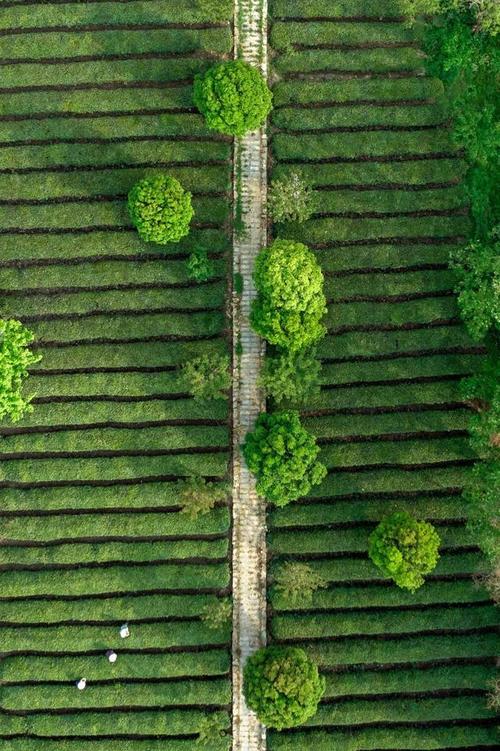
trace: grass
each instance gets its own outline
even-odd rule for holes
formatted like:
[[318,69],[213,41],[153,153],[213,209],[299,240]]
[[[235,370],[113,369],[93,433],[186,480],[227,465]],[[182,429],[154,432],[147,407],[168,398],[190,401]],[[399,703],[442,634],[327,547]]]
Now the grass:
[[[274,227],[274,234],[294,238],[312,246],[325,273],[328,334],[317,348],[323,363],[320,392],[307,400],[302,410],[304,425],[321,440],[321,458],[330,471],[324,482],[298,503],[268,512],[270,641],[303,646],[324,672],[327,680],[326,698],[305,729],[268,734],[268,751],[296,751],[310,746],[317,751],[360,751],[493,748],[497,742],[492,715],[485,707],[486,685],[494,673],[496,613],[485,591],[475,586],[472,579],[482,560],[464,526],[465,509],[459,495],[469,473],[472,458],[466,435],[469,416],[458,389],[460,377],[473,371],[480,352],[460,325],[447,264],[449,251],[468,233],[467,203],[460,183],[465,165],[450,141],[440,83],[423,75],[418,25],[410,29],[398,19],[398,5],[391,0],[326,2],[322,0],[271,0],[275,108],[270,149],[273,178],[297,170],[317,191],[317,212],[306,224]],[[415,594],[398,589],[377,570],[367,556],[368,537],[379,519],[399,508],[433,521],[442,540],[441,557],[435,571]],[[309,600],[292,605],[276,590],[273,579],[285,560],[306,562],[329,583]]]
[[[194,474],[225,480],[229,455],[228,402],[197,403],[179,380],[179,366],[195,355],[227,351],[226,284],[230,245],[231,142],[209,132],[192,105],[192,77],[232,51],[232,2],[224,0],[210,6],[189,0],[179,8],[173,0],[132,1],[119,7],[109,3],[9,3],[0,16],[4,81],[0,96],[0,224],[3,235],[0,275],[0,315],[20,318],[33,330],[43,359],[32,374],[29,390],[35,391],[34,410],[14,427],[6,422],[0,426],[2,519],[0,633],[4,656],[0,668],[0,738],[8,750],[108,751],[191,751],[206,713],[214,713],[223,727],[230,727],[230,626],[212,632],[201,618],[203,608],[229,592],[230,514],[224,503],[195,521],[181,513],[174,478]],[[131,226],[124,202],[132,185],[146,175],[167,171],[192,192],[195,215],[190,236],[168,247],[143,244]],[[214,260],[215,277],[198,286],[187,277],[186,258],[200,244]],[[229,751],[229,735],[209,746],[207,751]],[[115,648],[120,658],[113,666],[104,657],[107,649]],[[127,621],[131,637],[122,641],[117,630]],[[85,675],[88,689],[80,693],[73,684]]]

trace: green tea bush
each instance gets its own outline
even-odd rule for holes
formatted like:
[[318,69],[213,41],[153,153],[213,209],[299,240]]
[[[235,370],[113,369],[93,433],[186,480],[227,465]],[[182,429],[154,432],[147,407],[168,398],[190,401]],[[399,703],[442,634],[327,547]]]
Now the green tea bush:
[[223,134],[240,137],[260,127],[266,119],[272,107],[272,95],[263,76],[259,70],[240,60],[217,63],[202,74],[196,74],[193,95],[195,105],[204,116],[208,127]]
[[191,194],[183,188],[177,179],[166,175],[157,175],[139,181],[130,191],[128,197],[128,209],[132,222],[136,228],[142,240],[159,244],[166,244],[170,242],[177,242],[189,233],[190,223],[194,213],[191,200]]
[[295,352],[284,351],[274,355],[267,355],[261,373],[260,379],[261,385],[267,395],[272,397],[277,403],[288,401],[296,405],[300,405],[319,391],[319,379],[321,366],[314,349]]
[[497,187],[497,171],[495,165],[480,165],[476,164],[471,166],[466,175],[466,187],[470,205],[470,211],[473,219],[475,237],[484,239],[495,222],[495,217],[500,217],[500,197]]
[[454,251],[450,257],[450,265],[456,274],[457,282],[455,289],[458,295],[458,304],[461,316],[472,338],[478,341],[484,338],[491,331],[500,330],[500,225],[484,241],[478,240],[472,242],[466,246]]
[[23,383],[28,375],[28,368],[41,360],[41,355],[34,355],[29,348],[35,335],[17,320],[10,319],[8,320],[0,320],[0,418],[8,417],[15,422],[22,418],[27,413],[32,412],[31,398],[23,395],[22,391]]
[[177,497],[178,503],[181,507],[181,513],[185,514],[192,519],[196,519],[201,515],[205,514],[211,511],[218,502],[222,502],[227,500],[228,491],[226,486],[220,483],[213,483],[200,476],[192,476],[177,482]]
[[204,282],[213,277],[214,275],[214,263],[209,259],[207,250],[201,246],[197,246],[191,253],[188,259],[187,264],[188,277],[198,282]]
[[201,619],[207,626],[210,630],[219,630],[230,624],[232,613],[232,604],[230,599],[220,599],[205,606],[201,615]]
[[298,173],[293,172],[281,179],[275,179],[271,181],[268,197],[268,208],[270,215],[274,222],[296,222],[301,223],[309,219],[313,213],[315,208],[314,192]]
[[307,348],[324,336],[326,330],[320,321],[326,312],[326,302],[323,290],[323,273],[314,255],[306,246],[299,242],[278,239],[258,254],[255,264],[254,279],[258,294],[253,304],[251,314],[251,323],[255,331],[270,343],[289,351],[296,351]]
[[415,519],[408,512],[396,512],[384,518],[370,536],[368,553],[371,559],[384,575],[393,579],[397,586],[415,592],[424,582],[424,575],[430,573],[435,567],[439,558],[439,552],[440,538],[432,525],[426,522]]
[[495,562],[500,556],[500,527],[498,523],[498,500],[500,496],[500,462],[497,458],[489,460],[477,462],[472,471],[470,481],[464,490],[464,498],[467,504],[467,527],[475,544],[479,547],[491,562]]
[[243,454],[250,470],[257,478],[257,492],[272,503],[282,506],[307,494],[312,486],[320,483],[326,475],[326,468],[317,459],[320,450],[314,437],[301,425],[298,413],[291,411],[284,411],[270,414],[266,413],[259,414],[254,431],[247,434],[243,448]]
[[325,588],[329,585],[326,580],[306,563],[290,561],[283,564],[278,571],[275,578],[275,583],[276,589],[284,598],[288,602],[293,605],[302,602],[310,603],[314,592],[321,588]]
[[230,364],[230,357],[226,354],[207,354],[188,360],[182,367],[181,381],[188,389],[195,400],[203,401],[228,398],[228,391],[231,385]]
[[325,691],[325,679],[319,675],[318,669],[302,649],[292,647],[270,646],[259,650],[249,657],[244,669],[244,684],[243,689],[247,705],[254,711],[265,726],[279,730],[301,725],[316,714],[319,703]]
[[500,453],[500,351],[496,346],[484,361],[482,369],[476,374],[463,380],[460,386],[462,395],[475,412],[469,423],[470,440],[472,448],[480,458],[493,458]]
[[221,740],[227,735],[225,727],[218,716],[214,715],[207,715],[201,719],[198,731],[198,738],[195,740],[197,745],[204,747],[214,748],[214,744],[220,744]]

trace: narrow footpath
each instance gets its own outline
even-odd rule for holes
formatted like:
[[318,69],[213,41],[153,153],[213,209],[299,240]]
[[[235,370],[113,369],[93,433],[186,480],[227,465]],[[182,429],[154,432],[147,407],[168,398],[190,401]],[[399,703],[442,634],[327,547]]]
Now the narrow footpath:
[[[265,751],[265,729],[246,707],[242,691],[243,668],[248,656],[266,643],[266,557],[265,502],[256,495],[254,479],[248,471],[240,451],[240,446],[247,432],[252,429],[259,413],[264,407],[263,396],[257,385],[260,366],[264,352],[262,340],[250,329],[249,314],[255,290],[252,280],[252,272],[256,255],[266,243],[266,182],[267,141],[265,129],[247,135],[235,144],[234,204],[235,208],[235,231],[233,251],[233,271],[240,275],[243,283],[242,294],[234,294],[233,311],[234,344],[233,413],[234,450],[233,455],[233,595],[234,609],[233,632],[233,751]],[[267,76],[267,2],[263,0],[237,0],[235,4],[235,55],[262,70]]]

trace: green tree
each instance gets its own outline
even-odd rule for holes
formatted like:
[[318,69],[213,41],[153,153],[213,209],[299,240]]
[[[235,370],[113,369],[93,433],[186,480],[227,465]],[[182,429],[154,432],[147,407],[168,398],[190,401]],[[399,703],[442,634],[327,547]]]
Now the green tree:
[[209,746],[210,748],[214,748],[214,744],[218,743],[227,735],[223,721],[219,715],[207,715],[201,719],[198,731],[198,737],[196,740],[196,744],[202,746]]
[[467,506],[467,526],[472,538],[490,561],[494,562],[500,557],[500,532],[498,502],[500,495],[500,461],[493,459],[477,462],[472,471],[470,480],[464,491],[464,496]]
[[188,259],[187,263],[188,277],[199,283],[206,281],[214,276],[214,263],[209,259],[207,250],[201,246],[197,246],[191,253]]
[[226,354],[204,354],[187,361],[182,367],[181,381],[196,400],[204,401],[218,399],[228,399],[227,393],[231,385],[230,366],[230,357]]
[[308,220],[314,212],[315,206],[314,193],[312,189],[297,172],[292,172],[280,179],[271,180],[268,197],[268,210],[274,222],[297,222],[301,223]]
[[255,262],[254,279],[258,294],[253,303],[251,314],[251,323],[255,331],[269,342],[286,350],[295,351],[308,348],[322,337],[327,332],[321,321],[326,311],[326,301],[323,289],[323,274],[313,253],[302,243],[286,240],[275,240],[271,246],[260,251]]
[[204,116],[208,127],[224,134],[240,137],[262,125],[270,112],[272,105],[272,95],[261,72],[247,63],[239,60],[218,63],[202,74],[196,74],[193,95],[195,105]]
[[289,401],[297,406],[319,392],[319,379],[321,366],[314,349],[296,352],[280,352],[273,356],[268,355],[265,359],[260,378],[261,385],[268,396],[272,397],[277,403]]
[[29,348],[34,339],[34,334],[20,322],[12,319],[0,320],[0,419],[8,416],[14,423],[26,414],[32,411],[31,398],[23,395],[23,384],[28,375],[28,371],[31,366],[40,361],[41,355],[34,355]]
[[204,607],[201,615],[201,619],[207,626],[210,630],[220,630],[227,626],[230,623],[232,614],[232,603],[228,598],[216,600],[214,601]]
[[469,424],[470,440],[473,450],[482,458],[493,458],[499,454],[500,450],[500,351],[496,345],[484,360],[481,370],[476,374],[463,380],[460,385],[461,393],[463,397],[474,412]]
[[132,222],[136,228],[142,240],[162,245],[171,242],[177,242],[189,233],[190,223],[194,213],[190,193],[183,188],[177,179],[166,175],[157,175],[152,177],[144,178],[134,185],[128,195],[128,209]]
[[460,248],[451,255],[450,265],[455,273],[457,281],[455,289],[458,295],[458,304],[461,315],[472,338],[477,341],[483,339],[492,329],[500,330],[500,227],[497,227],[486,241],[474,241],[465,247]]
[[271,646],[259,650],[249,657],[244,669],[244,693],[247,704],[257,715],[265,726],[279,730],[301,725],[316,714],[318,705],[325,691],[325,679],[319,675],[318,669],[302,649],[293,647]]
[[211,511],[217,503],[226,501],[228,493],[227,488],[224,484],[211,482],[200,476],[192,476],[177,482],[178,503],[181,507],[181,512],[194,519]]
[[424,584],[424,575],[430,573],[435,567],[439,558],[439,552],[440,538],[432,525],[426,522],[415,519],[408,512],[396,512],[383,519],[369,537],[369,555],[374,564],[378,567],[385,576],[392,578],[397,585],[413,592]]
[[326,475],[326,468],[317,459],[320,450],[316,443],[316,438],[302,426],[297,412],[289,411],[271,413],[261,413],[257,420],[254,431],[247,434],[243,448],[243,454],[250,470],[257,478],[256,491],[271,503],[282,506],[308,493],[312,486],[320,483]]
[[279,569],[275,578],[275,585],[276,589],[283,597],[288,602],[293,605],[301,602],[310,603],[313,595],[318,589],[327,587],[329,583],[308,564],[294,561],[290,561],[283,564]]

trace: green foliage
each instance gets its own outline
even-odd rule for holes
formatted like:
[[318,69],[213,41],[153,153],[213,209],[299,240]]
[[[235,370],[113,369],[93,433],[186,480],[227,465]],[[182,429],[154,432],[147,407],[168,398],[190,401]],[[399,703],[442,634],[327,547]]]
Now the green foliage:
[[217,21],[231,20],[233,12],[233,5],[231,0],[194,0],[194,3],[197,10],[202,16],[204,20]]
[[496,0],[467,0],[470,6],[475,15],[475,22],[478,29],[490,35],[495,36],[500,33],[500,3]]
[[429,25],[425,33],[423,47],[427,55],[426,67],[429,74],[449,83],[462,73],[475,70],[488,63],[490,54],[494,52],[493,47],[486,36],[474,33],[472,27],[462,15],[456,14],[451,14],[443,17],[433,24]]
[[197,519],[198,516],[206,514],[211,511],[218,502],[222,502],[227,500],[227,488],[219,483],[210,482],[200,476],[192,476],[177,482],[178,503],[181,507],[181,512],[186,515],[191,519]]
[[217,63],[203,74],[196,74],[193,95],[195,105],[205,117],[208,127],[224,134],[241,137],[246,133],[260,127],[264,122],[271,109],[272,103],[272,95],[265,80],[259,70],[240,60]]
[[457,278],[457,284],[455,290],[458,294],[458,304],[461,315],[472,338],[478,341],[482,339],[491,331],[500,329],[500,225],[484,241],[478,240],[472,242],[468,245],[454,251],[450,259],[450,266],[455,271]]
[[183,366],[181,379],[186,385],[195,400],[201,400],[228,399],[227,392],[231,385],[230,366],[230,359],[228,355],[214,353],[201,355],[186,362]]
[[199,724],[198,737],[196,741],[197,745],[213,747],[212,746],[215,742],[219,741],[226,736],[226,730],[219,716],[213,715],[206,715]]
[[269,342],[286,350],[295,351],[307,348],[319,339],[325,334],[325,327],[320,322],[326,311],[326,302],[323,290],[323,273],[314,255],[303,243],[278,239],[258,254],[253,275],[258,294],[253,304],[251,314],[251,323],[256,332]]
[[196,246],[190,254],[187,263],[188,277],[198,282],[204,282],[213,277],[215,273],[215,268],[213,262],[209,259],[207,251],[203,246]]
[[305,563],[291,561],[283,564],[278,571],[275,578],[276,588],[290,604],[307,603],[311,603],[313,593],[321,588],[325,588],[329,585],[324,578]]
[[272,397],[277,403],[288,401],[295,404],[300,404],[319,393],[319,379],[321,364],[314,349],[295,352],[280,352],[275,355],[266,357],[261,374],[260,381],[267,395]]
[[210,603],[203,608],[201,619],[212,630],[219,630],[227,625],[231,621],[232,613],[232,604],[230,599],[220,599]]
[[497,190],[497,171],[495,165],[482,165],[474,164],[468,171],[466,177],[466,186],[470,204],[470,210],[474,221],[475,229],[475,236],[478,238],[484,238],[488,233],[489,229],[493,226],[495,217],[500,216],[500,205],[499,194]]
[[470,481],[464,492],[464,498],[468,504],[467,527],[475,544],[477,544],[490,561],[494,562],[498,559],[500,552],[500,529],[498,523],[498,500],[500,496],[500,462],[495,460],[477,462],[472,471]]
[[166,175],[157,175],[141,180],[135,184],[128,195],[128,208],[131,219],[142,240],[162,245],[171,242],[177,242],[188,234],[191,220],[194,213],[191,200],[191,194],[183,188],[177,179]]
[[424,575],[430,573],[435,567],[439,558],[439,552],[440,538],[432,525],[426,522],[415,519],[408,512],[396,512],[384,518],[370,536],[369,541],[369,555],[374,564],[379,568],[384,575],[393,579],[397,586],[413,592],[424,584]]
[[269,188],[268,201],[268,209],[272,219],[276,222],[290,222],[295,221],[301,223],[309,219],[315,210],[315,202],[313,190],[303,179],[299,173],[293,172],[280,179],[273,179]]
[[270,646],[257,651],[248,659],[244,669],[244,693],[247,704],[258,716],[264,725],[280,730],[301,725],[316,714],[319,702],[325,691],[325,679],[319,675],[318,668],[302,649],[292,647]]
[[244,288],[244,276],[239,272],[235,272],[233,279],[233,290],[236,295],[242,295]]
[[301,425],[298,413],[291,411],[284,411],[271,414],[261,413],[258,417],[254,431],[247,434],[243,448],[243,453],[249,469],[257,478],[257,492],[271,502],[282,507],[291,501],[307,494],[312,486],[320,483],[326,475],[326,469],[317,459],[320,450],[314,437]]
[[493,458],[499,453],[500,447],[500,354],[497,346],[484,361],[482,369],[476,374],[461,381],[461,392],[463,397],[475,411],[469,425],[471,445],[480,458]]
[[25,397],[22,393],[23,382],[28,377],[28,368],[41,360],[41,355],[35,355],[30,351],[29,346],[34,338],[33,333],[16,320],[0,320],[0,418],[8,417],[15,422],[19,420],[26,414],[32,411],[30,403],[31,397]]
[[414,23],[418,16],[435,14],[440,12],[441,8],[442,0],[398,0],[402,15],[406,16],[410,23]]
[[453,122],[452,136],[457,146],[463,148],[469,161],[485,165],[494,159],[500,145],[500,132],[497,119],[497,94],[495,78],[489,75],[472,77],[462,86],[456,95],[451,95],[450,111]]

